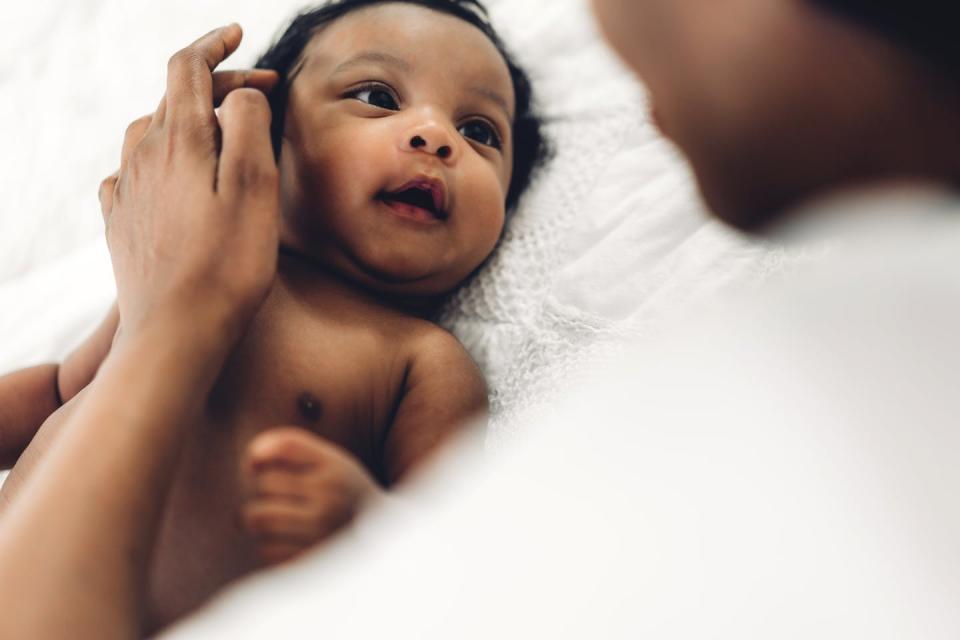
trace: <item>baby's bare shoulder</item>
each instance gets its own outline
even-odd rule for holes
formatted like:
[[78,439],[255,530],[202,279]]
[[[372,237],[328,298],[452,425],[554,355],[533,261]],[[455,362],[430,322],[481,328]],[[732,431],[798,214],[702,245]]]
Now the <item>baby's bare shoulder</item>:
[[487,388],[483,375],[462,344],[451,334],[435,325],[428,327],[419,327],[409,338],[410,357],[401,401],[385,444],[384,460],[387,478],[391,483],[399,479],[450,436],[464,428],[485,418],[488,409]]
[[463,345],[453,334],[437,325],[426,321],[417,321],[409,329],[406,339],[406,346],[412,365],[425,369],[435,369],[444,370],[449,374],[463,373],[482,382],[483,378],[480,370]]

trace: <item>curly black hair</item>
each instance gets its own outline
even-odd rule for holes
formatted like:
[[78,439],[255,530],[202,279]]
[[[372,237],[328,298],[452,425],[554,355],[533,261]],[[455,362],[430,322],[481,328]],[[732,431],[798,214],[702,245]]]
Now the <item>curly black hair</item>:
[[304,49],[310,41],[318,28],[361,8],[388,2],[401,2],[418,5],[458,17],[481,31],[495,46],[507,64],[516,95],[515,116],[513,127],[514,146],[513,175],[506,201],[508,211],[513,209],[531,181],[535,171],[548,157],[548,146],[543,133],[543,123],[534,110],[533,90],[529,77],[519,66],[491,24],[487,10],[479,0],[334,0],[298,14],[281,35],[256,63],[256,68],[276,70],[280,76],[279,84],[270,94],[270,104],[273,114],[271,132],[275,155],[279,156],[291,79],[290,74],[294,71]]

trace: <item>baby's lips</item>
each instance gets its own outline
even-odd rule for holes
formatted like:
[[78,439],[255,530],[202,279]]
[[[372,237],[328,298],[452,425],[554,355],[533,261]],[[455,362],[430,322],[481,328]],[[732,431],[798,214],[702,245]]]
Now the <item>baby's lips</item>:
[[445,185],[442,180],[428,176],[419,176],[391,193],[399,193],[411,189],[419,189],[430,192],[432,196],[435,210],[445,218],[448,217],[447,194],[447,190]]

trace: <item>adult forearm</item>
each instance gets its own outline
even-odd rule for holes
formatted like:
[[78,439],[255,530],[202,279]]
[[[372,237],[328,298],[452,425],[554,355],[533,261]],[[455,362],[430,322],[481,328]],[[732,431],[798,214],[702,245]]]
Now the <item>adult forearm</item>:
[[126,131],[120,172],[101,183],[101,205],[116,283],[121,326],[120,337],[81,401],[0,522],[0,638],[122,638],[138,636],[145,578],[156,531],[188,429],[205,400],[229,350],[268,293],[275,277],[279,226],[279,176],[270,138],[270,107],[264,94],[248,91],[227,97],[215,114],[212,70],[239,46],[242,30],[235,24],[209,33],[173,56],[169,64],[167,92],[155,116],[140,120]]
[[183,442],[221,367],[229,347],[218,330],[202,335],[185,331],[181,324],[157,323],[157,328],[121,339],[62,434],[0,523],[0,599],[7,613],[0,617],[0,637],[61,638],[124,638],[138,636],[145,578],[155,536]]

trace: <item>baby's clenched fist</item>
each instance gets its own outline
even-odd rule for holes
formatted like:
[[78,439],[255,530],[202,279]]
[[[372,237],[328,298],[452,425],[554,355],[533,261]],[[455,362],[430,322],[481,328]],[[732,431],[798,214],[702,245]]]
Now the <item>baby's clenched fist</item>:
[[290,559],[332,535],[351,521],[368,501],[381,492],[381,488],[366,469],[349,453],[315,434],[301,428],[283,427],[266,431],[255,438],[247,447],[243,467],[249,494],[241,510],[240,522],[255,544],[260,560],[265,564],[275,564]]

